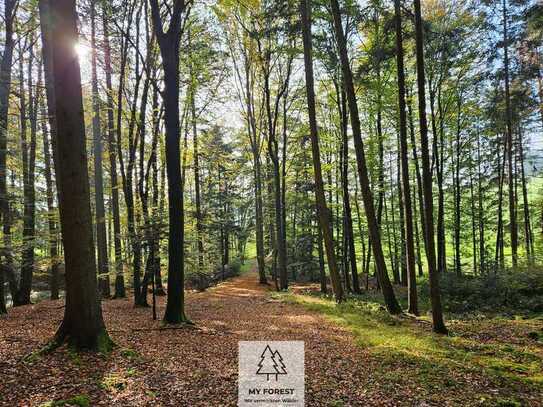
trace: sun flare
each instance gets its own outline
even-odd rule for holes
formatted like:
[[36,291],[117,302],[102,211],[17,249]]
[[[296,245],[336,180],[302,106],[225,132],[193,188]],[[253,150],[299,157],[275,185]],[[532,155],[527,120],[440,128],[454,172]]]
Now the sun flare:
[[90,47],[85,44],[78,42],[74,47],[77,55],[80,61],[86,60],[84,59],[87,58],[90,53]]

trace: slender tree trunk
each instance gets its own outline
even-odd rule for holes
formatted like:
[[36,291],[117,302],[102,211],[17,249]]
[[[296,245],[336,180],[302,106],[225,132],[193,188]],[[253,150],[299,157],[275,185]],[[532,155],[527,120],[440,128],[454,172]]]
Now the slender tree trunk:
[[265,269],[264,229],[263,201],[262,198],[262,180],[261,147],[261,140],[257,129],[256,120],[254,109],[254,103],[253,82],[251,72],[251,65],[247,55],[245,57],[245,75],[246,93],[247,115],[247,122],[253,160],[255,201],[255,213],[256,243],[257,261],[259,276],[259,284],[267,284]]
[[454,233],[455,259],[455,272],[459,277],[462,273],[460,246],[461,241],[460,237],[461,209],[460,162],[461,158],[461,144],[460,123],[461,103],[459,99],[458,105],[455,147],[454,170],[454,192],[455,196],[454,201],[454,212],[455,216]]
[[432,131],[434,140],[433,149],[436,172],[437,187],[438,191],[437,247],[437,272],[445,272],[447,268],[446,240],[445,231],[445,225],[444,221],[445,217],[444,194],[443,181],[443,150],[444,146],[443,129],[443,118],[441,104],[441,79],[438,85],[438,110],[440,114],[440,130],[437,129],[435,107],[435,91],[430,84],[430,105],[432,125]]
[[311,0],[301,0],[300,4],[303,38],[306,88],[308,111],[310,126],[310,133],[312,148],[313,163],[315,182],[315,194],[317,210],[317,214],[326,252],[328,265],[332,286],[337,303],[344,300],[344,294],[340,276],[336,260],[333,241],[329,210],[326,203],[320,158],[320,154],[315,102],[312,48],[311,17]]
[[353,291],[357,294],[361,293],[357,267],[356,253],[353,228],[351,202],[350,203],[349,182],[348,176],[349,172],[349,152],[347,128],[348,124],[348,120],[346,96],[342,85],[341,92],[341,111],[342,133],[343,155],[343,165],[341,177],[343,193],[344,216],[345,226],[346,244],[349,254],[349,261],[351,268],[353,287]]
[[276,135],[276,127],[273,119],[270,96],[270,77],[269,66],[266,66],[264,76],[264,92],[268,126],[268,151],[272,166],[273,191],[275,210],[275,245],[277,260],[277,270],[279,277],[279,287],[282,291],[288,289],[286,241],[282,237],[284,236],[283,229],[283,212],[281,192],[281,179],[279,153],[278,143]]
[[405,219],[405,212],[402,180],[401,173],[402,170],[401,165],[401,150],[399,144],[399,138],[398,136],[397,149],[397,174],[396,178],[398,187],[399,226],[400,230],[400,238],[399,263],[401,279],[401,286],[407,286],[408,275],[406,253],[406,242]]
[[183,190],[181,186],[181,165],[179,109],[179,59],[182,26],[181,17],[185,9],[185,1],[177,0],[174,4],[168,30],[164,33],[158,0],[151,0],[151,6],[154,30],[159,43],[164,71],[164,90],[163,94],[166,132],[166,160],[168,179],[169,225],[169,234],[168,251],[169,255],[168,270],[168,293],[166,311],[164,317],[164,322],[173,324],[187,322],[184,305],[184,223]]
[[[419,214],[422,233],[423,239],[426,238],[424,214],[424,204],[422,180],[418,156],[417,151],[417,143],[415,135],[414,123],[411,98],[407,94],[407,89],[406,87],[407,104],[409,123],[410,135],[412,146],[412,151],[413,159],[415,166],[415,170],[417,190],[417,195],[419,206]],[[423,276],[422,275],[422,259],[419,252],[419,257],[418,261],[419,265],[419,275]],[[426,249],[426,243],[425,245],[425,251]],[[418,237],[418,231],[417,234]]]
[[406,109],[406,102],[404,64],[403,39],[402,35],[401,4],[400,0],[395,0],[396,42],[397,69],[398,81],[398,95],[400,118],[400,142],[403,201],[405,209],[405,228],[406,238],[405,242],[408,278],[407,282],[408,288],[408,312],[417,315],[418,313],[418,302],[416,284],[415,259],[413,227],[413,219],[410,184],[409,173],[408,148],[407,122]]
[[[387,207],[386,199],[384,199],[385,218],[386,228],[390,258],[394,281],[395,284],[400,284],[401,277],[400,276],[400,271],[401,265],[399,264],[401,260],[401,255],[398,250],[396,227],[394,200],[395,196],[392,182],[393,178],[393,170],[392,165],[389,165],[390,178],[391,182],[390,209],[392,229],[392,233],[390,231],[390,226]],[[390,245],[391,237],[392,234],[392,246]],[[398,184],[398,190],[400,190],[400,186]],[[390,159],[390,163],[394,160]],[[402,193],[400,192],[398,196]]]
[[191,33],[189,30],[188,35],[188,51],[189,63],[190,85],[190,106],[193,143],[194,176],[195,192],[196,225],[197,251],[199,272],[202,272],[204,268],[204,264],[203,227],[203,223],[201,207],[200,179],[199,149],[196,112],[196,99],[197,85],[192,61],[191,42]]
[[424,67],[424,54],[423,31],[420,0],[414,0],[415,18],[416,42],[417,77],[420,127],[422,166],[423,174],[422,174],[424,193],[424,200],[426,232],[427,260],[429,272],[430,292],[431,305],[432,309],[433,329],[436,333],[447,334],[447,329],[443,320],[441,301],[441,295],[439,285],[439,278],[436,268],[434,238],[433,205],[432,179],[430,167],[430,161],[426,112],[425,72]]
[[[49,242],[49,251],[51,275],[50,280],[50,289],[51,293],[50,297],[53,301],[59,299],[59,290],[58,283],[59,275],[58,267],[59,263],[58,254],[58,236],[57,225],[55,219],[55,215],[56,209],[54,205],[54,195],[52,175],[52,164],[50,148],[50,142],[48,136],[47,122],[42,119],[43,150],[44,154],[45,168],[46,192],[47,199]],[[42,102],[41,107],[41,113],[43,117],[47,117],[46,104]],[[56,124],[53,119],[53,125],[56,126]],[[53,134],[53,129],[50,133]]]
[[473,272],[476,276],[478,273],[477,250],[476,214],[475,209],[475,197],[473,181],[473,169],[470,164],[469,178],[470,188],[470,202],[471,212],[472,234],[472,242],[473,264]]
[[479,269],[481,274],[484,274],[486,270],[486,261],[485,238],[485,224],[483,204],[484,196],[483,197],[482,180],[481,161],[480,140],[480,136],[481,135],[477,134],[477,157],[478,175],[477,173],[478,181],[478,213],[479,235],[479,258],[480,264]]
[[531,226],[530,217],[530,210],[528,197],[527,184],[524,165],[524,156],[523,139],[521,130],[521,126],[519,124],[518,137],[519,155],[523,200],[524,227],[526,251],[528,259],[528,264],[533,265],[534,263],[533,240],[532,230]]
[[55,24],[51,26],[51,37],[53,76],[55,99],[55,116],[57,120],[57,140],[58,156],[63,158],[59,162],[59,176],[57,180],[59,188],[60,204],[60,214],[66,269],[66,303],[64,317],[55,337],[56,345],[66,341],[77,348],[104,350],[112,345],[103,321],[97,286],[95,258],[87,160],[80,71],[78,58],[73,45],[77,43],[76,12],[74,0],[56,0],[50,3],[51,16]]
[[107,129],[108,151],[110,171],[111,197],[111,206],[113,221],[113,232],[115,267],[115,281],[114,298],[122,298],[126,297],[122,256],[121,227],[120,218],[119,195],[119,184],[117,174],[117,147],[115,137],[114,111],[111,58],[111,51],[109,39],[109,25],[108,12],[104,4],[102,7],[102,18],[104,42],[104,58],[106,82],[107,100]]
[[347,52],[346,41],[342,25],[339,4],[337,0],[331,0],[332,15],[333,17],[339,51],[345,86],[350,113],[358,167],[358,172],[361,189],[375,261],[379,282],[382,289],[388,311],[394,314],[400,313],[401,309],[397,301],[387,272],[386,265],[382,249],[379,227],[374,209],[373,196],[370,185],[363,142],[362,140],[358,108],[350,64]]
[[506,149],[507,153],[508,177],[509,208],[511,244],[512,256],[512,263],[513,267],[517,267],[518,257],[518,235],[516,215],[515,198],[514,190],[515,176],[513,170],[513,144],[512,115],[510,89],[509,66],[509,38],[508,27],[507,4],[507,0],[502,0],[503,29],[504,62],[505,78],[506,125],[507,145]]
[[[13,301],[14,306],[26,305],[30,303],[30,299],[33,277],[35,254],[35,174],[36,148],[37,118],[37,96],[34,90],[33,73],[34,55],[32,44],[29,48],[28,73],[28,105],[25,96],[22,56],[20,62],[20,89],[21,119],[21,131],[22,147],[24,204],[23,221],[23,248],[21,268],[21,275],[18,292]],[[28,145],[27,134],[27,119],[30,120],[30,142]],[[29,42],[33,43],[32,35]]]
[[[505,178],[505,167],[507,156],[506,152],[504,147],[502,156],[500,159],[500,152],[498,149],[498,178],[499,182],[498,193],[498,210],[497,231],[496,242],[495,261],[499,266],[502,270],[505,266],[504,251],[504,241],[503,210],[503,186]],[[504,140],[504,146],[508,143]]]
[[98,282],[101,295],[106,298],[110,296],[109,264],[108,261],[105,211],[103,185],[102,158],[102,134],[100,112],[100,100],[98,90],[97,63],[96,40],[96,10],[94,2],[91,2],[91,43],[92,91],[93,116],[92,120],[94,151],[94,168],[95,172],[94,176],[95,186],[95,206],[96,232],[98,255]]
[[5,271],[12,273],[11,234],[11,218],[7,186],[7,168],[6,164],[7,160],[8,142],[8,121],[9,99],[11,88],[11,83],[13,52],[14,45],[13,36],[13,25],[15,18],[17,0],[4,0],[4,7],[5,39],[3,52],[0,62],[0,214],[3,225],[3,248],[0,254],[4,259],[4,264],[0,264],[0,314],[7,313],[4,294],[4,279]]

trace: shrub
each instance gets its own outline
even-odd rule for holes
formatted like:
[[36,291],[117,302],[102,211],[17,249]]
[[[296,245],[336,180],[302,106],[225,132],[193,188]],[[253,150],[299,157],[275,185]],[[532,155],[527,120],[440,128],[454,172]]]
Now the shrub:
[[230,262],[228,266],[231,271],[232,274],[236,276],[240,274],[242,266],[242,261],[240,258],[236,257]]
[[[458,276],[453,273],[445,273],[440,276],[440,280],[444,309],[449,312],[456,313],[463,313],[476,311],[487,312],[504,312],[537,313],[543,312],[543,268],[520,268],[477,276],[469,275]],[[429,290],[427,280],[420,282],[421,297],[427,297]]]

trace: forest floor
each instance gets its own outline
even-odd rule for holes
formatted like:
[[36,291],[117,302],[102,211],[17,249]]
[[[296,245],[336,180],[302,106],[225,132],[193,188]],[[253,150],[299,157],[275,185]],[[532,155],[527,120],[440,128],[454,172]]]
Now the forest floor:
[[[59,406],[63,405],[120,406],[233,406],[237,404],[237,353],[239,340],[305,340],[306,402],[307,406],[398,406],[543,405],[543,345],[529,334],[541,330],[541,320],[449,321],[452,335],[445,338],[431,334],[428,322],[422,319],[388,317],[380,308],[357,304],[335,305],[332,301],[308,295],[299,286],[286,294],[273,294],[270,287],[258,285],[254,270],[202,293],[189,293],[186,300],[187,313],[196,324],[194,329],[161,329],[161,321],[153,321],[150,309],[133,308],[132,299],[110,300],[102,302],[108,332],[118,346],[109,354],[78,354],[66,347],[35,358],[24,358],[43,346],[53,335],[62,318],[62,303],[49,301],[10,310],[9,317],[0,319],[0,406]],[[158,300],[159,317],[164,313],[165,297]]]

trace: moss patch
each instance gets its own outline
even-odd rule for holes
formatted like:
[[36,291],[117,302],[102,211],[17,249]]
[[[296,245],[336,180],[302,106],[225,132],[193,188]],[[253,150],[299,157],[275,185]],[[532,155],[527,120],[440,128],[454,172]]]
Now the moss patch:
[[60,407],[69,406],[90,407],[91,403],[89,396],[83,394],[81,395],[77,395],[69,399],[64,400],[52,401],[47,402],[40,405],[40,407]]

